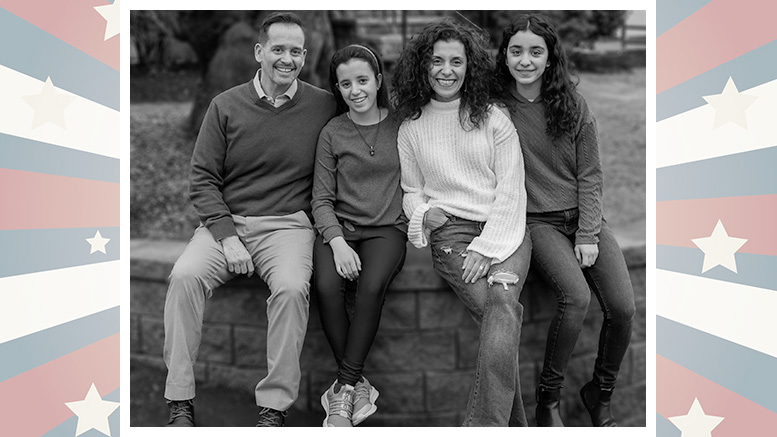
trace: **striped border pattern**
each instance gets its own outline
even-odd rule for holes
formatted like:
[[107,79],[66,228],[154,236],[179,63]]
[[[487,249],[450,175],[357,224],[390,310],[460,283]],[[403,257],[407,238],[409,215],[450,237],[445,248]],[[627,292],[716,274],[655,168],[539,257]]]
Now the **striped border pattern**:
[[119,435],[120,358],[119,347],[119,208],[119,0],[28,0],[24,1],[0,0],[0,187],[0,205],[4,205],[0,220],[0,406],[0,435],[33,436]]
[[777,71],[771,65],[777,53],[777,27],[770,23],[777,12],[777,4],[752,0],[690,0],[685,2],[657,1],[657,46],[656,265],[656,435],[661,437],[769,435],[777,426],[777,380],[771,376],[777,367],[777,317],[773,317],[777,302],[777,179],[777,133],[774,129],[774,109],[777,96]]

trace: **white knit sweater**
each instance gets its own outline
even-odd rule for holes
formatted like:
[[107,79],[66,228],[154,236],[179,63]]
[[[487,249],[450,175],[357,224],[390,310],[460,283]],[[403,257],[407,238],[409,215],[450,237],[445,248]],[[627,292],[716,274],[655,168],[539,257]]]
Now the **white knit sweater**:
[[502,262],[516,250],[524,239],[527,197],[524,182],[523,158],[517,133],[510,119],[501,111],[492,107],[488,117],[480,129],[464,130],[460,125],[458,112],[460,100],[445,103],[432,100],[423,109],[419,119],[403,121],[398,134],[398,145],[401,167],[401,184],[404,191],[403,210],[410,220],[407,238],[417,247],[427,246],[427,236],[423,224],[424,215],[432,207],[437,207],[450,214],[469,220],[486,222],[482,233],[471,242],[467,249],[494,259],[493,263]]

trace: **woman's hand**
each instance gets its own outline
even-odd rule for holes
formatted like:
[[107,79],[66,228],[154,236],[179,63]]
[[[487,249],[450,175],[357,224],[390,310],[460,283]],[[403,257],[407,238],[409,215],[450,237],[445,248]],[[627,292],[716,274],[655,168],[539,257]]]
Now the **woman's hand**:
[[466,251],[463,267],[464,273],[463,271],[462,279],[467,283],[474,283],[487,274],[491,266],[492,258],[486,257],[475,251]]
[[349,280],[353,280],[358,279],[361,268],[361,262],[358,255],[347,243],[342,236],[338,236],[330,240],[329,244],[332,250],[337,273],[342,277]]
[[427,212],[424,217],[424,225],[430,232],[435,230],[440,227],[448,221],[448,217],[445,215],[441,209],[436,207],[431,207]]
[[591,244],[576,244],[574,248],[575,255],[581,268],[586,268],[592,266],[596,261],[598,257],[599,252],[598,248],[598,244],[595,243]]

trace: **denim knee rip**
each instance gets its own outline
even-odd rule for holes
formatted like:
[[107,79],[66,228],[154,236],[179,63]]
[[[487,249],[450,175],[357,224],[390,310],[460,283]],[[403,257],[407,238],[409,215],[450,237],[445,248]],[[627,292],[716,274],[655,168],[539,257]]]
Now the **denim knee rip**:
[[508,291],[508,285],[514,285],[519,282],[519,278],[518,274],[510,271],[504,270],[500,270],[488,276],[488,283],[490,287],[495,283],[501,284]]

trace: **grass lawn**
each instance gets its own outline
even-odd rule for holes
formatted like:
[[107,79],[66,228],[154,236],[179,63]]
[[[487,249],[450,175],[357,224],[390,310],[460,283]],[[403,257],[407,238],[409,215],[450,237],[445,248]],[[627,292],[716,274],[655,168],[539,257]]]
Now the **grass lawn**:
[[586,99],[596,118],[600,142],[600,152],[604,173],[604,213],[608,223],[617,227],[638,220],[644,220],[646,212],[646,98],[645,90],[646,81],[644,68],[640,68],[629,74],[581,74],[579,90]]
[[[181,129],[190,108],[190,103],[131,103],[130,127],[131,143],[131,219],[130,228],[131,238],[189,239],[198,221],[187,195],[187,176],[194,138]],[[605,217],[612,226],[619,227],[645,218],[646,181],[645,166],[646,141],[645,86],[645,68],[630,73],[600,74],[580,74],[580,88],[596,117],[600,140],[600,153],[604,170],[604,193]]]

